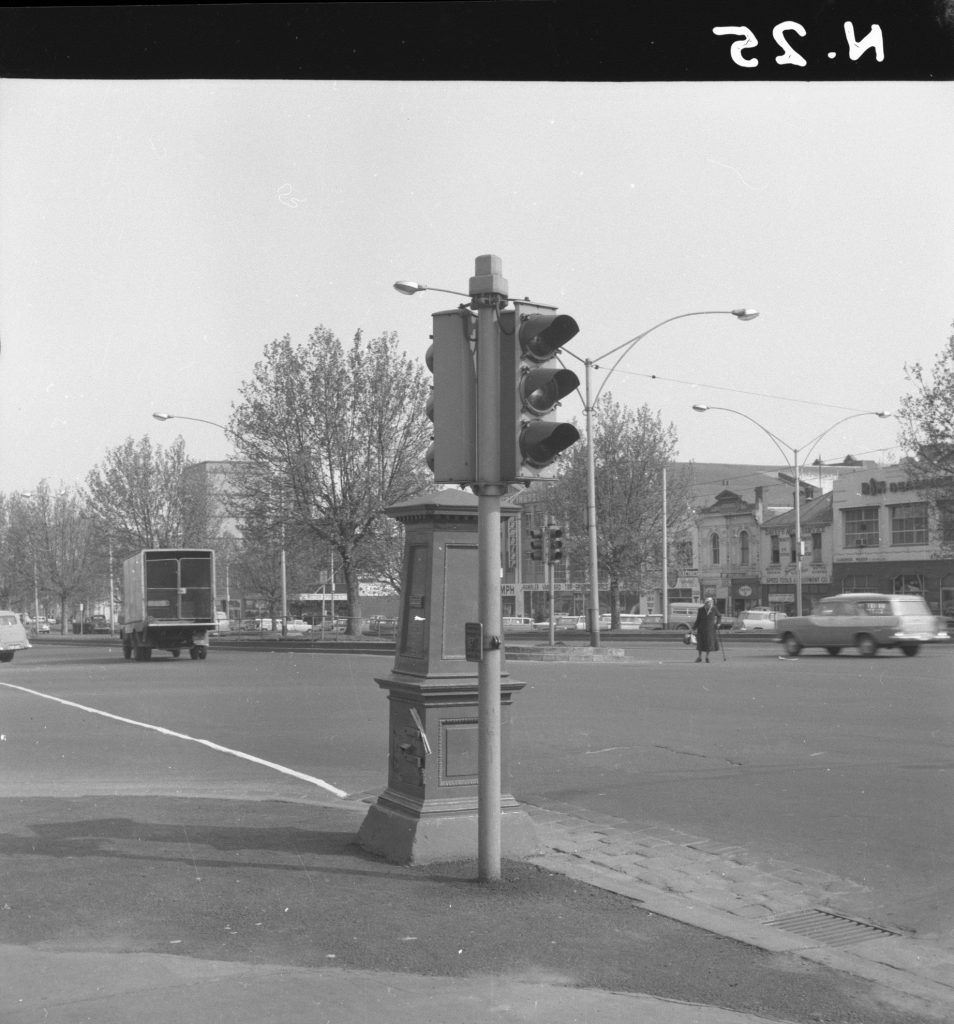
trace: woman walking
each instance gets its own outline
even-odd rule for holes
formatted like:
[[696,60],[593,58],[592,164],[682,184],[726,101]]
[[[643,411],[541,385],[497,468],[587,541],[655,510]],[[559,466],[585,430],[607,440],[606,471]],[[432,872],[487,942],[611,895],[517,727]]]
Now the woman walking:
[[718,628],[721,620],[721,615],[715,607],[712,597],[707,597],[697,613],[694,626],[696,636],[697,654],[696,663],[702,662],[704,653],[706,663],[709,663],[709,653],[719,650]]

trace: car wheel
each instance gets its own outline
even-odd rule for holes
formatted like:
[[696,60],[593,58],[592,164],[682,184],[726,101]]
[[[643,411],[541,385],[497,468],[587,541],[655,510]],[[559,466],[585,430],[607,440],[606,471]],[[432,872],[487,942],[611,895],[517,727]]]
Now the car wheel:
[[836,647],[827,647],[826,649],[829,655],[835,656],[839,654],[841,650],[841,647],[834,646]]
[[199,656],[199,649],[195,647],[191,647],[189,651],[191,660],[198,660]]
[[856,646],[859,654],[864,657],[873,657],[877,652],[878,648],[874,639],[869,635],[863,634],[856,639]]
[[15,652],[11,651],[4,651],[0,653],[0,662],[5,663],[11,662],[13,660]]
[[915,643],[916,644],[905,644],[901,645],[901,649],[904,655],[910,657],[918,654],[920,645]]
[[179,658],[181,654],[181,650],[177,648],[178,649],[173,649],[171,653],[172,653],[173,658]]
[[794,657],[798,655],[802,649],[802,645],[793,634],[788,633],[783,636],[782,642],[785,652],[790,656]]

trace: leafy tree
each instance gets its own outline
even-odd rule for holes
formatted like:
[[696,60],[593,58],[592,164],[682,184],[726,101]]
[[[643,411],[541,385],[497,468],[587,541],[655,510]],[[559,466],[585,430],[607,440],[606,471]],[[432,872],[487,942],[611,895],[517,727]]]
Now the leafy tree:
[[207,532],[207,506],[200,489],[185,479],[183,471],[190,462],[185,453],[184,440],[179,436],[168,450],[151,443],[147,435],[137,443],[130,437],[121,445],[108,450],[102,463],[89,472],[86,481],[86,497],[89,515],[100,521],[104,530],[112,537],[117,553],[124,556],[144,548],[178,547],[198,543]]
[[940,526],[940,539],[946,548],[954,547],[954,334],[937,356],[931,375],[918,363],[905,367],[906,379],[914,385],[914,391],[901,399],[898,414],[900,425],[899,442],[912,456],[907,465],[911,478],[925,495]]
[[[597,551],[601,577],[609,577],[611,628],[619,628],[620,593],[623,588],[638,592],[661,585],[663,517],[662,484],[663,470],[675,458],[677,441],[673,427],[664,428],[659,417],[644,405],[635,413],[613,401],[607,392],[594,407],[594,468],[597,508]],[[562,475],[551,491],[552,513],[566,526],[566,551],[572,561],[585,564],[588,555],[587,510],[587,455],[585,445],[577,445],[567,454]],[[671,536],[685,521],[688,505],[688,478],[671,470],[667,475],[667,527]]]
[[259,515],[272,523],[305,528],[335,551],[345,581],[353,624],[360,615],[358,574],[367,565],[372,543],[383,535],[382,520],[386,506],[424,490],[427,478],[424,458],[431,427],[424,412],[428,386],[424,368],[399,351],[396,334],[386,334],[365,343],[359,331],[347,351],[334,334],[319,325],[304,345],[294,346],[289,335],[268,345],[252,376],[240,387],[241,401],[234,407],[228,428],[231,440],[247,462],[236,484],[233,510],[238,516]]

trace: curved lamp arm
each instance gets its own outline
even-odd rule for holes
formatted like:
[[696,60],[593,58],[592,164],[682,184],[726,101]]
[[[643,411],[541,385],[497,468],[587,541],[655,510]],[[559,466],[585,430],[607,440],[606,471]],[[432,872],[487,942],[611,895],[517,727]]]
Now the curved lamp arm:
[[877,416],[878,418],[885,419],[890,417],[892,413],[888,411],[868,411],[851,414],[837,421],[808,442],[804,448],[804,453],[801,460],[804,465],[816,446],[831,430],[845,422],[852,419],[865,416]]
[[668,318],[658,323],[629,340],[615,347],[591,362],[594,367],[599,361],[619,352],[621,352],[604,378],[593,399],[593,405],[597,402],[602,391],[609,379],[623,358],[645,337],[659,328],[675,320],[700,315],[731,315],[742,321],[748,321],[756,318],[760,314],[756,310],[740,308],[732,310],[719,310],[695,311],[676,315]]
[[224,425],[210,420],[184,415],[155,412],[151,416],[160,421],[167,421],[173,419],[182,419],[205,423],[219,428],[227,432],[228,428]]
[[787,464],[790,456],[795,460],[797,449],[782,440],[756,420],[750,416],[737,410],[726,407],[711,406],[703,404],[694,404],[692,407],[694,411],[700,412],[715,411],[725,411],[743,417],[764,432],[774,443],[782,455]]

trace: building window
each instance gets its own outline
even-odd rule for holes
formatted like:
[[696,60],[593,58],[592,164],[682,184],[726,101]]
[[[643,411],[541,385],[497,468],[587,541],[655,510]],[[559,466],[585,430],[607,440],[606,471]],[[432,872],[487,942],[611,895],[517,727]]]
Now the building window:
[[793,564],[797,562],[797,542],[794,534],[789,534],[790,563]]
[[954,542],[954,500],[941,498],[937,502],[937,508],[941,539],[943,542],[948,543]]
[[842,583],[842,591],[845,593],[857,593],[874,592],[877,588],[874,586],[872,576],[865,574],[851,574],[844,577]]
[[780,540],[778,535],[771,535],[771,562],[776,565],[780,564]]
[[893,546],[913,545],[918,544],[922,545],[927,543],[927,503],[912,503],[908,504],[890,506],[891,532],[891,542]]
[[710,537],[711,565],[720,565],[720,544],[718,534],[714,533]]
[[854,547],[870,547],[879,545],[878,518],[879,510],[877,506],[851,509],[844,509],[843,514],[845,546],[849,548]]
[[813,564],[819,564],[823,562],[822,541],[822,532],[814,532],[812,535],[812,556],[811,560]]
[[749,535],[747,531],[743,530],[739,536],[739,550],[740,564],[748,567],[750,559],[750,548]]
[[923,595],[924,591],[924,578],[919,574],[900,574],[892,578],[892,592],[898,594],[912,594]]

